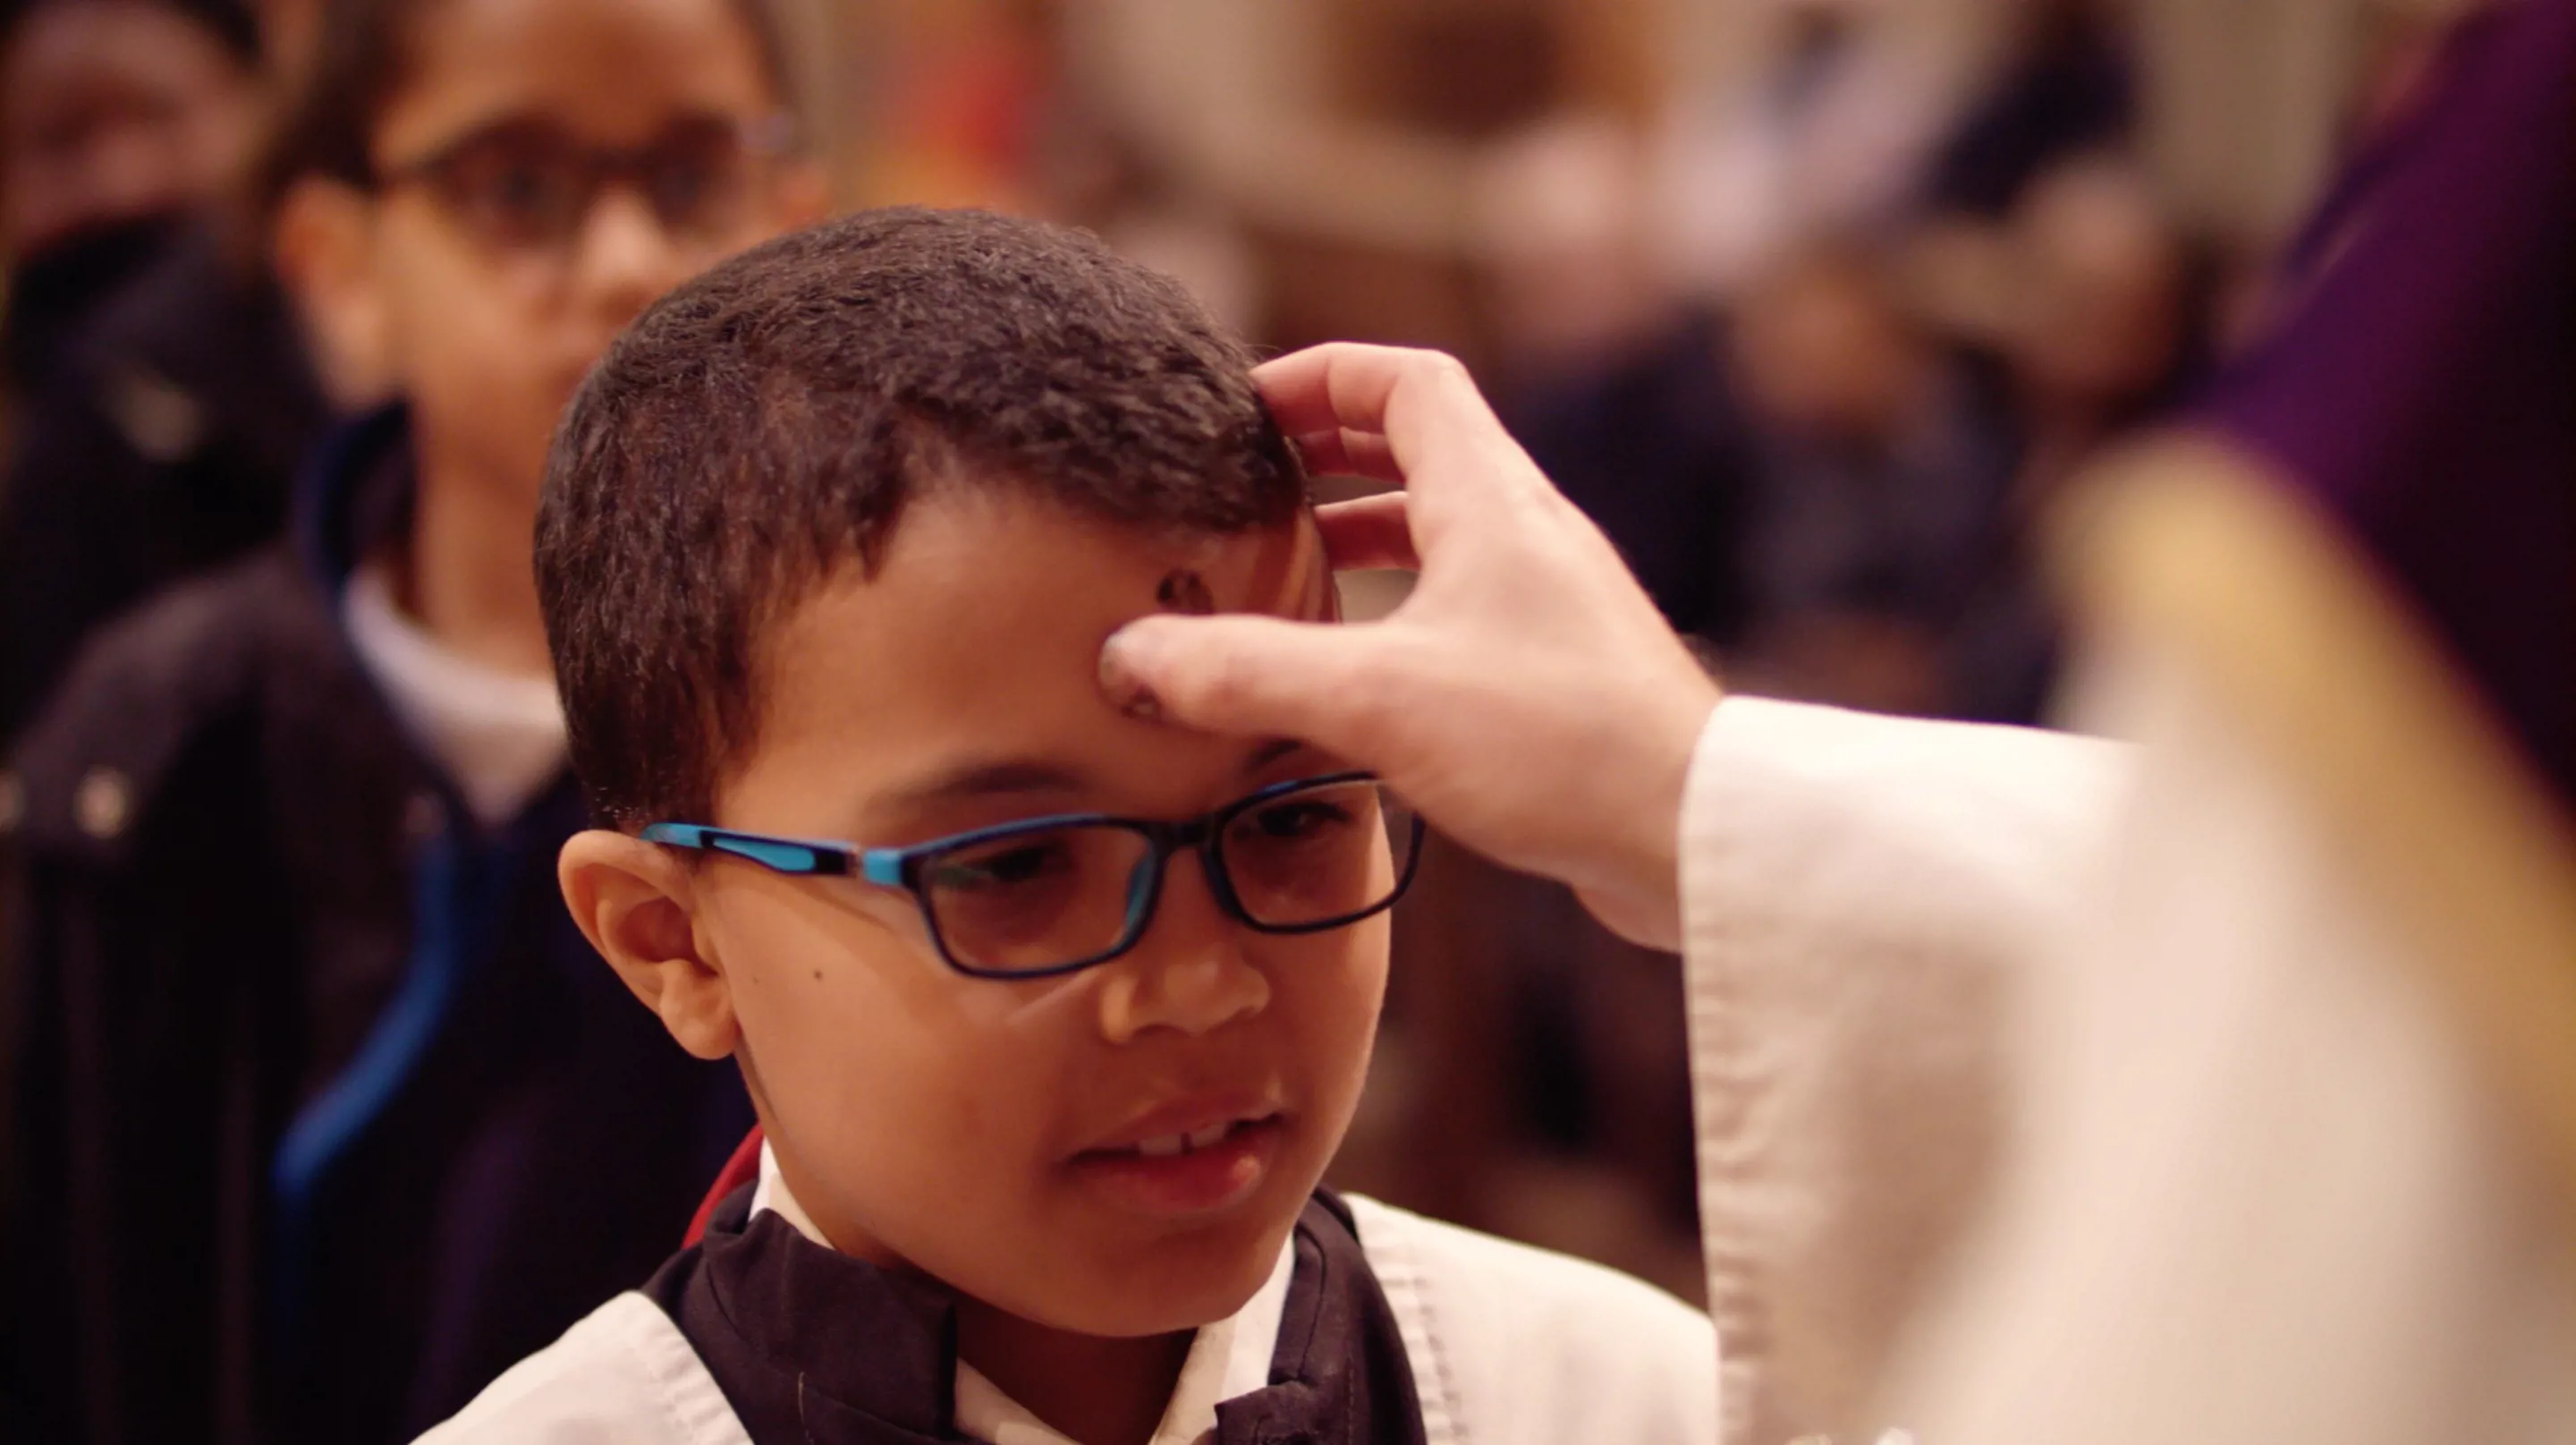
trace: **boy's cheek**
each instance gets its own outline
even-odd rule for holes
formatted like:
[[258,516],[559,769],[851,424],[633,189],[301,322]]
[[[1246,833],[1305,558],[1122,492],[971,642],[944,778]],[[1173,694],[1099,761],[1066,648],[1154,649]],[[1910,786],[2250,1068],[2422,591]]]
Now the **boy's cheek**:
[[1286,959],[1272,977],[1288,981],[1273,1003],[1290,1035],[1290,1047],[1304,1073],[1314,1135],[1311,1143],[1327,1160],[1337,1148],[1355,1110],[1371,1059],[1388,976],[1387,936],[1383,916],[1350,929],[1346,935],[1317,935],[1316,942],[1347,938],[1347,946],[1332,949],[1329,956]]
[[838,1148],[876,1164],[917,1131],[941,1137],[1005,1138],[1012,1132],[1000,1106],[1022,1080],[1045,1072],[1047,1028],[1061,1005],[1051,998],[1021,999],[1009,988],[962,978],[875,930],[860,930],[857,939],[781,918],[768,930],[745,930],[734,939],[736,1004],[747,1046],[761,1062],[771,1103],[788,1125],[810,1122],[861,1136],[842,1139]]

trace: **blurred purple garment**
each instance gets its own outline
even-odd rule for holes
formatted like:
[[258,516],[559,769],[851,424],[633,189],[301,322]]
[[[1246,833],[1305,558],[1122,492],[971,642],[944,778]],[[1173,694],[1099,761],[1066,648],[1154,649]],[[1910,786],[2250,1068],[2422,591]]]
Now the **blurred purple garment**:
[[2303,293],[2277,333],[2226,377],[2204,407],[2204,420],[2267,460],[2347,532],[2395,591],[2412,603],[2565,802],[2576,803],[2576,0],[2518,0],[2474,20],[2457,36],[2421,109],[2355,167],[2303,243]]

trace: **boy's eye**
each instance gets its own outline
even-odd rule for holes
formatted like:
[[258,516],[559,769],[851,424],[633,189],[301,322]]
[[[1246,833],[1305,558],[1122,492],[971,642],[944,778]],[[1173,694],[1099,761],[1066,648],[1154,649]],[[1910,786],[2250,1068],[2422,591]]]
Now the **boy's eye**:
[[518,212],[540,208],[546,198],[560,188],[552,184],[548,172],[528,162],[516,162],[496,171],[486,180],[486,198],[498,208]]
[[667,237],[700,241],[723,234],[740,223],[758,160],[744,129],[727,120],[703,117],[674,124],[648,146],[634,150],[588,146],[542,123],[513,121],[496,124],[420,161],[391,169],[392,180],[427,179],[448,208],[487,241],[511,249],[556,248],[576,236],[605,186],[627,187],[650,208]]
[[1119,827],[1070,827],[996,840],[938,857],[924,868],[919,887],[952,960],[970,967],[1006,972],[1051,968],[1114,945],[1137,903],[1135,889],[1151,883],[1151,871],[1141,867],[1149,847],[1141,834]]
[[1245,841],[1291,841],[1316,837],[1345,828],[1354,821],[1350,809],[1332,801],[1318,798],[1295,798],[1250,812],[1237,825],[1238,829],[1248,829],[1252,836]]
[[588,187],[577,162],[522,146],[496,146],[459,155],[449,170],[448,189],[460,213],[501,240],[518,244],[549,239],[582,211]]
[[1396,843],[1411,836],[1388,828],[1390,801],[1374,781],[1355,780],[1307,788],[1247,809],[1229,822],[1223,837],[1223,859],[1236,900],[1253,921],[1270,925],[1298,925],[1347,916],[1386,897],[1382,890],[1400,876]]
[[651,172],[651,194],[657,215],[668,225],[683,225],[694,221],[713,186],[713,175],[707,168],[686,161],[659,166]]
[[678,235],[705,232],[730,224],[744,191],[750,159],[740,136],[732,127],[711,124],[682,128],[647,151],[636,163],[635,176],[645,188],[661,224]]
[[1017,840],[987,849],[943,856],[929,866],[923,880],[926,886],[947,891],[979,891],[1030,883],[1068,871],[1071,865],[1070,853],[1060,840],[1043,838],[1032,840]]

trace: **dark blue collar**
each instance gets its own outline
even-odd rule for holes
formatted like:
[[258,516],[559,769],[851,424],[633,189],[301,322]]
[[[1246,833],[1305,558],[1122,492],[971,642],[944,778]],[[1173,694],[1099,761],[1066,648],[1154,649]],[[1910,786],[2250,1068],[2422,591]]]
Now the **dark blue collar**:
[[417,485],[409,407],[396,401],[332,427],[300,473],[293,500],[291,523],[294,545],[304,567],[335,607],[356,568],[370,553],[408,529]]

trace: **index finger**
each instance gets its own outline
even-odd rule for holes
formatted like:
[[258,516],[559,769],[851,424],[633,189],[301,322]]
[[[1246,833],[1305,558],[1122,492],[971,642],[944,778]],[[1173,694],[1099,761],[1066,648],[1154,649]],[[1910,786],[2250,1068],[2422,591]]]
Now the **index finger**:
[[1440,352],[1353,343],[1326,343],[1284,356],[1254,368],[1252,378],[1282,430],[1292,437],[1342,432],[1383,436],[1400,476],[1387,477],[1418,493],[1426,476],[1446,461],[1479,473],[1479,486],[1524,486],[1545,484],[1486,402],[1462,364]]

